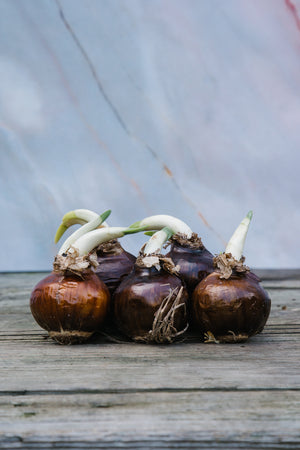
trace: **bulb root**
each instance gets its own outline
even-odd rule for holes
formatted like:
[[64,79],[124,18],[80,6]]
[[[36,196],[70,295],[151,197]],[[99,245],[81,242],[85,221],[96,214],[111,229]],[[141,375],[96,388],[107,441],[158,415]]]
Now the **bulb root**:
[[188,328],[189,324],[181,331],[177,330],[174,324],[176,311],[180,308],[184,308],[184,315],[186,315],[186,303],[181,302],[183,290],[183,286],[179,289],[178,287],[169,292],[168,296],[164,298],[159,308],[155,314],[152,328],[145,336],[136,336],[134,339],[135,342],[152,344],[171,344],[179,336],[183,334]]
[[220,343],[241,343],[246,341],[249,339],[249,335],[247,334],[236,334],[232,331],[229,330],[227,335],[218,336],[218,339]]
[[220,342],[220,341],[216,339],[214,335],[211,331],[208,331],[204,333],[204,343],[212,343],[219,344]]
[[49,331],[49,335],[53,340],[62,345],[74,345],[83,343],[89,339],[93,334],[93,332],[75,331],[71,331],[64,330],[60,331]]

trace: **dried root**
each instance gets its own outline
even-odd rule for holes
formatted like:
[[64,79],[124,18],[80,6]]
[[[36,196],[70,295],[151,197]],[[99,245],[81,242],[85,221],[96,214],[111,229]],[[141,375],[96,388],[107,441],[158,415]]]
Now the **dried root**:
[[49,336],[55,341],[60,344],[65,345],[72,345],[81,344],[87,341],[93,334],[93,332],[76,331],[72,331],[62,330],[60,331],[49,331]]
[[215,344],[224,343],[241,343],[246,341],[249,337],[248,335],[244,334],[236,334],[232,331],[228,331],[228,334],[220,336],[215,337],[212,332],[208,331],[209,332],[204,333],[204,343],[217,343]]
[[208,331],[209,332],[204,333],[204,343],[214,343],[218,344],[220,343],[215,337],[212,332]]
[[136,337],[133,339],[137,342],[165,344],[172,343],[176,338],[184,333],[188,327],[188,323],[182,331],[178,331],[174,325],[176,311],[180,308],[184,308],[184,314],[186,317],[186,305],[184,301],[182,302],[183,287],[181,287],[178,292],[178,288],[171,290],[167,297],[165,297],[155,314],[152,329],[144,336]]
[[218,337],[220,342],[223,343],[241,343],[247,341],[249,337],[249,335],[245,334],[236,334],[232,331],[228,331],[228,334],[226,335],[220,336]]

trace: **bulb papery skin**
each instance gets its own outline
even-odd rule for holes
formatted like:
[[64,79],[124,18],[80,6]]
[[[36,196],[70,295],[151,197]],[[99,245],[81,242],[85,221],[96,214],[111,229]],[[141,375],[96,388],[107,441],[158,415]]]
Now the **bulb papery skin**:
[[189,294],[191,296],[196,286],[201,280],[214,271],[213,262],[213,256],[205,247],[201,248],[191,248],[187,246],[184,246],[177,242],[173,242],[169,251],[166,256],[171,258],[176,266],[179,266],[179,275],[185,283]]
[[49,335],[56,341],[62,344],[75,344],[83,342],[90,338],[94,332],[100,331],[108,313],[110,301],[110,295],[108,289],[91,270],[88,270],[80,276],[67,272],[63,274],[59,272],[53,272],[38,283],[32,292],[30,300],[30,306],[32,314],[37,323],[44,329],[48,331]]
[[123,247],[116,241],[113,247],[119,251],[115,252],[106,252],[101,249],[101,245],[97,252],[97,260],[99,264],[95,269],[95,272],[99,279],[103,281],[107,287],[112,297],[114,292],[121,282],[132,270],[136,261],[136,257],[123,249]]
[[[162,269],[158,271],[155,267],[148,268],[135,266],[130,275],[126,277],[117,289],[113,298],[115,323],[120,330],[127,336],[135,340],[148,336],[153,324],[156,313],[164,300],[170,293],[170,291],[174,291],[174,295],[171,300],[176,297],[176,293],[182,286],[182,282],[179,277],[170,274]],[[187,291],[183,287],[182,296],[180,302],[184,304],[175,311],[174,316],[174,326],[176,330],[183,330],[187,325],[186,305],[188,297]],[[159,343],[167,343],[167,338],[165,341]]]
[[207,334],[212,333],[215,339],[220,342],[224,342],[233,343],[246,341],[249,337],[261,332],[265,325],[269,315],[271,306],[271,301],[267,293],[260,284],[258,279],[253,273],[249,272],[241,274],[232,274],[229,279],[220,278],[220,273],[214,271],[198,284],[194,291],[192,299],[192,311],[194,328],[203,334]]

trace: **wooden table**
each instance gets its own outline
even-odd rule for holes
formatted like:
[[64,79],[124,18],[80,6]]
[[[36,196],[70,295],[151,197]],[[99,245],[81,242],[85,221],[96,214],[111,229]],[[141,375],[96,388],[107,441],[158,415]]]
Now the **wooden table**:
[[113,343],[101,335],[88,344],[77,346],[59,346],[49,339],[32,318],[28,304],[30,293],[33,287],[46,274],[0,274],[0,448],[45,449],[55,448],[152,449],[202,449],[300,449],[300,271],[257,271],[272,298],[272,310],[265,331],[244,344],[203,344],[189,339],[185,342],[167,346],[154,346],[130,343]]

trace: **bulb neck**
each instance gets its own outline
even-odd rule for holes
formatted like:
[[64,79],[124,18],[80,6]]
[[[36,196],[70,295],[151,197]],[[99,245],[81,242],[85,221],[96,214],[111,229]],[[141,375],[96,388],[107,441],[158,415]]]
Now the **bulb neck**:
[[171,237],[171,242],[175,244],[178,248],[182,247],[184,248],[188,248],[198,250],[204,250],[205,248],[200,237],[199,237],[197,233],[192,233],[191,237],[189,238],[188,239],[185,235],[178,233]]
[[117,239],[113,239],[109,241],[101,244],[100,244],[96,250],[97,254],[97,256],[110,255],[119,255],[125,252],[125,251]]
[[75,249],[73,252],[66,255],[62,255],[58,254],[55,258],[53,264],[53,271],[57,273],[65,274],[72,273],[82,278],[93,269],[98,266],[97,257],[95,253],[92,253],[88,255],[83,256],[79,256],[77,251]]
[[238,261],[235,257],[233,257],[231,253],[222,253],[216,256],[213,261],[214,265],[217,269],[220,274],[220,278],[228,279],[234,275],[239,276],[245,275],[250,270],[248,266],[244,265],[245,257],[241,257]]
[[162,271],[167,272],[172,275],[179,275],[179,267],[175,265],[172,259],[171,258],[161,254],[157,254],[148,256],[141,255],[140,254],[136,261],[135,265],[138,267],[153,268],[158,272]]
[[141,277],[145,277],[154,276],[160,273],[161,271],[160,269],[159,271],[154,267],[143,267],[136,264],[135,263],[134,269],[134,273],[137,275]]

